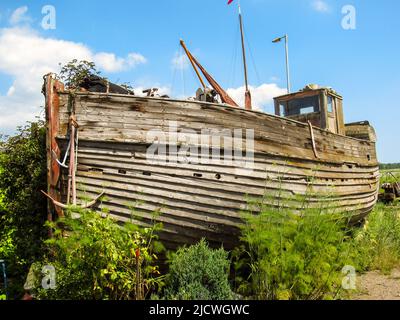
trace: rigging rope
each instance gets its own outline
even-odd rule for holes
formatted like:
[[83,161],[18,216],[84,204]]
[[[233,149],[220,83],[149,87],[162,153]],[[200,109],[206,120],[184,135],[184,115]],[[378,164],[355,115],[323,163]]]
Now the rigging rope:
[[179,55],[178,57],[180,65],[181,73],[181,77],[183,88],[183,96],[186,96],[186,85],[185,81],[184,66],[184,62],[182,58],[183,54],[183,50],[181,47],[179,50]]
[[237,59],[238,45],[240,36],[239,21],[238,21],[235,29],[236,31],[233,42],[234,42],[233,52],[229,69],[230,73],[229,74],[229,78],[227,82],[229,86],[233,88],[235,84],[236,70],[237,63]]
[[246,43],[249,49],[250,56],[252,61],[252,63],[256,76],[258,84],[259,85],[261,85],[261,81],[258,70],[256,66],[255,60],[253,54],[253,52],[251,48],[249,38],[247,36],[246,29],[244,25],[244,29],[245,39]]
[[[186,57],[181,46],[182,45],[178,45],[178,49],[176,52],[175,60],[173,64],[173,76],[171,90],[171,95],[176,96],[182,96],[186,97],[186,93],[188,85],[186,77],[186,73],[185,73],[187,68],[186,61]],[[182,83],[182,89],[184,91],[179,93],[175,92],[176,85],[177,79],[176,81],[178,71],[180,71],[180,75]],[[191,68],[191,73],[193,77],[193,86],[197,88],[198,87],[197,82],[197,77],[194,70]],[[189,85],[192,85],[191,81]]]
[[172,80],[171,89],[171,95],[174,96],[175,94],[175,84],[176,80],[177,68],[175,64],[174,63],[173,68]]

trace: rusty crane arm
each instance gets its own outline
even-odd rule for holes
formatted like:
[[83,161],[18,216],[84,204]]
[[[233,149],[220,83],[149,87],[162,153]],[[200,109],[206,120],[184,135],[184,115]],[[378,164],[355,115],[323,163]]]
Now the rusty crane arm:
[[205,87],[204,83],[195,65],[200,69],[204,76],[216,92],[220,95],[222,102],[228,104],[232,106],[239,107],[238,105],[226,92],[216,81],[204,68],[193,56],[187,48],[183,40],[181,40],[180,43],[188,57],[193,67],[203,86],[204,87]]

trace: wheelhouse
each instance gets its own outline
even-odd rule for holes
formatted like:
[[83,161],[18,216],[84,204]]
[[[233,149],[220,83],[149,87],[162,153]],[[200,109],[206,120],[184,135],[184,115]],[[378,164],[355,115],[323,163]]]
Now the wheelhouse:
[[279,116],[285,117],[306,123],[311,122],[312,125],[329,131],[335,133],[345,135],[345,129],[343,113],[343,97],[330,88],[321,88],[316,85],[308,85],[302,90],[298,92],[281,96],[275,98],[275,114]]

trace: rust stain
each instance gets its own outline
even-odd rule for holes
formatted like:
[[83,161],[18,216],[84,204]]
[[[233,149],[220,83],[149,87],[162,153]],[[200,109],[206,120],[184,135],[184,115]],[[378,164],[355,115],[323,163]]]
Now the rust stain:
[[[47,150],[48,172],[48,189],[50,196],[57,200],[60,200],[60,194],[58,190],[58,183],[60,176],[60,168],[53,156],[53,151],[59,159],[61,152],[56,139],[59,128],[59,106],[60,104],[58,92],[65,90],[63,84],[52,78],[49,74],[46,79],[46,116],[48,125],[47,130],[47,139],[48,143]],[[63,216],[63,213],[61,209],[56,207],[55,210],[59,216]],[[49,219],[51,213],[49,211]]]

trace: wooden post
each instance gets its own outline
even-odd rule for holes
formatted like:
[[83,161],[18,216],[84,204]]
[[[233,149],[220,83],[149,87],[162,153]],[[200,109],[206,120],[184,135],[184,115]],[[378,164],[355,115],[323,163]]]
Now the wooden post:
[[[59,128],[59,92],[64,90],[64,85],[55,79],[54,78],[52,73],[45,76],[45,101],[46,123],[46,143],[47,165],[47,191],[54,199],[59,200],[60,198],[60,193],[58,187],[60,172],[60,168],[53,155],[54,153],[58,159],[60,156],[60,150],[56,138]],[[48,201],[47,214],[47,221],[53,221],[53,212],[55,211],[60,218],[64,215],[60,208],[54,206],[52,202]],[[49,237],[52,237],[52,231],[50,228],[48,232]]]
[[70,171],[71,175],[72,203],[75,207],[76,203],[76,181],[75,176],[76,178],[75,171],[75,127],[71,120],[71,135],[70,140],[71,138],[70,144],[71,142],[70,155]]
[[140,250],[139,248],[135,250],[136,264],[136,300],[143,300],[142,290],[141,277],[140,258]]

